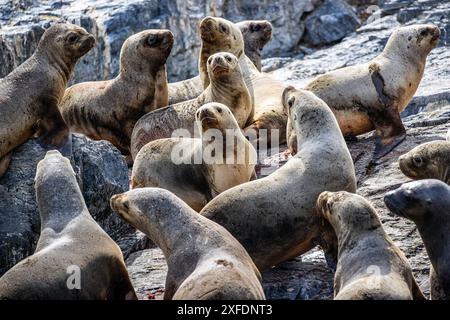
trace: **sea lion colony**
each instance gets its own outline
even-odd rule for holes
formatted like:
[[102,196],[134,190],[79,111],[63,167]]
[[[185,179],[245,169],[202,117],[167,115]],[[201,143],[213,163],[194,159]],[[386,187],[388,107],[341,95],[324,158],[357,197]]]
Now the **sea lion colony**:
[[[376,212],[367,200],[357,195],[355,171],[344,137],[376,129],[377,145],[374,159],[382,157],[402,141],[406,133],[399,115],[414,95],[424,73],[426,56],[439,42],[439,29],[431,25],[416,25],[400,28],[392,34],[382,54],[366,64],[337,70],[318,77],[303,89],[283,84],[260,71],[261,49],[271,38],[272,26],[266,21],[248,21],[236,24],[221,18],[207,17],[200,22],[201,51],[199,58],[199,77],[174,84],[167,83],[165,64],[174,42],[170,30],[147,30],[131,36],[122,45],[120,75],[111,80],[77,84],[66,90],[67,83],[78,60],[94,46],[94,37],[80,27],[59,22],[46,30],[34,54],[0,82],[0,176],[6,173],[13,150],[36,135],[49,150],[37,167],[35,186],[41,223],[41,233],[35,253],[14,266],[0,278],[0,299],[136,299],[120,249],[89,215],[69,160],[64,155],[70,131],[83,133],[94,139],[108,140],[119,149],[131,165],[135,156],[131,191],[111,197],[111,209],[132,226],[143,232],[162,249],[169,266],[164,299],[264,299],[260,272],[304,253],[319,245],[324,251],[331,268],[335,268],[335,299],[424,299],[405,256],[384,231]],[[432,299],[450,298],[449,264],[450,230],[447,207],[450,202],[448,142],[437,142],[418,147],[399,159],[401,170],[412,179],[441,179],[419,181],[404,185],[387,195],[385,201],[391,212],[416,222],[431,261]],[[263,179],[256,179],[254,168],[257,149],[262,150],[271,138],[263,137],[259,129],[277,130],[282,133],[278,142],[286,142],[294,156],[282,167]],[[67,269],[81,271],[81,283],[68,278]],[[236,136],[227,136],[228,130],[237,131]],[[244,154],[242,162],[237,161],[239,152]],[[237,146],[227,147],[230,141],[238,142]]]

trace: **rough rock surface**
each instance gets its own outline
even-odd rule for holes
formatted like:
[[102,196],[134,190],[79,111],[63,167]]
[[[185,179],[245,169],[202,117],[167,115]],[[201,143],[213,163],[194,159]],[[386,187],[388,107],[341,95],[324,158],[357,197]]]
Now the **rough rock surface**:
[[[406,140],[378,164],[374,165],[370,164],[374,143],[371,133],[357,137],[358,141],[348,143],[355,165],[358,181],[358,193],[369,199],[377,210],[386,231],[407,256],[413,269],[414,274],[425,294],[429,295],[429,260],[419,235],[413,223],[395,216],[388,211],[383,201],[384,194],[410,180],[400,172],[398,165],[398,157],[421,143],[444,138],[450,124],[450,50],[448,46],[450,22],[450,2],[426,0],[424,1],[386,1],[368,22],[338,44],[318,50],[304,48],[302,53],[295,57],[270,58],[263,61],[263,69],[287,83],[301,87],[315,76],[331,70],[350,65],[365,62],[376,56],[383,48],[389,36],[395,28],[402,24],[425,23],[434,23],[442,29],[441,45],[432,51],[428,59],[424,77],[414,99],[402,115],[408,134]],[[328,268],[321,251],[317,249],[263,273],[263,287],[268,299],[331,299],[333,295],[333,271]],[[164,274],[166,266],[162,264],[161,254],[157,255],[159,248],[133,253],[134,258],[127,261],[132,279],[137,288],[138,295],[143,298],[156,298],[160,297],[164,284]],[[284,154],[280,153],[263,160],[258,173],[263,169],[270,170],[269,166],[282,166],[286,161]],[[156,255],[156,261],[151,260],[152,255]],[[362,1],[350,1],[354,4]]]
[[[284,0],[278,1],[256,0],[194,0],[190,1],[168,0],[133,0],[125,2],[118,0],[64,0],[0,0],[0,77],[4,76],[30,56],[34,50],[39,39],[49,22],[62,19],[82,26],[95,35],[98,45],[79,62],[72,83],[90,80],[112,79],[118,73],[120,48],[124,40],[132,34],[148,28],[167,28],[173,31],[175,38],[175,44],[168,62],[168,74],[171,81],[182,80],[198,74],[197,67],[197,59],[200,41],[197,31],[197,23],[204,17],[208,15],[222,16],[234,21],[250,19],[266,19],[272,21],[274,28],[273,41],[265,48],[264,56],[286,55],[297,47],[304,33],[306,19],[317,7],[320,12],[310,22],[327,30],[333,30],[333,39],[338,40],[355,29],[353,9],[340,0],[327,1],[323,6],[321,0]],[[318,37],[313,36],[314,44],[321,44],[322,35]],[[341,25],[349,17],[353,18]],[[336,3],[332,5],[326,3]]]
[[[47,151],[33,138],[18,148],[14,153],[9,169],[0,180],[0,275],[22,259],[33,253],[40,233],[40,218],[35,198],[34,181],[37,163],[44,157]],[[144,238],[116,215],[112,213],[109,207],[109,198],[114,194],[128,190],[128,182],[127,167],[119,151],[108,142],[104,141],[93,141],[81,135],[72,135],[72,155],[71,160],[81,189],[90,213],[97,221],[123,249],[124,255],[128,255],[131,251],[141,249],[148,243]]]

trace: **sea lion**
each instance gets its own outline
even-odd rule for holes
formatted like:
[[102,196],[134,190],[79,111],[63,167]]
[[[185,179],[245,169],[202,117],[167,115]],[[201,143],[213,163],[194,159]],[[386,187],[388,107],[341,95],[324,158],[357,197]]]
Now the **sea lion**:
[[167,100],[167,96],[164,102],[164,91],[167,87],[157,85],[158,76],[164,78],[166,60],[171,50],[173,43],[173,34],[168,30],[146,30],[131,36],[123,43],[120,55],[120,71],[118,76],[111,80],[79,83],[67,89],[59,108],[64,119],[72,131],[82,133],[94,140],[108,140],[120,150],[127,157],[130,153],[130,140],[133,128],[138,119],[147,113],[155,109],[157,98],[162,99],[163,105]]
[[43,144],[58,148],[65,146],[70,147],[69,131],[60,114],[57,106],[63,96],[67,84],[77,61],[92,48],[95,42],[94,37],[82,28],[71,24],[59,23],[47,29],[42,36],[33,55],[8,75],[0,80],[0,177],[4,174],[8,166],[12,151],[34,135],[38,135]]
[[137,122],[133,130],[131,141],[131,152],[134,159],[141,148],[147,143],[157,139],[170,138],[175,130],[180,129],[187,129],[193,138],[195,125],[195,112],[203,105],[207,103],[214,102],[222,103],[229,107],[241,128],[245,126],[253,116],[253,108],[251,98],[248,90],[245,84],[237,58],[231,53],[220,52],[213,55],[208,58],[208,71],[212,81],[199,97],[195,99],[187,101],[181,103],[156,110],[145,115]]
[[265,20],[251,20],[247,21],[242,21],[235,24],[240,28],[244,41],[244,47],[246,56],[250,59],[260,72],[262,67],[261,60],[261,52],[266,44],[271,40],[272,34],[272,25],[269,21]]
[[399,165],[402,172],[408,177],[414,179],[438,179],[450,185],[450,142],[442,140],[443,141],[433,141],[422,144],[414,148],[405,154],[399,157]]
[[391,212],[401,217],[409,219],[415,223],[422,239],[432,265],[430,274],[431,290],[431,299],[450,299],[450,212],[448,209],[450,206],[450,187],[446,184],[438,180],[427,179],[425,180],[415,181],[404,184],[399,188],[386,194],[384,198],[384,202]]
[[[400,117],[400,114],[410,102],[418,87],[423,75],[427,56],[439,43],[440,31],[438,27],[431,25],[413,25],[397,28],[390,37],[382,53],[367,63],[343,68],[326,73],[317,77],[307,84],[305,89],[311,91],[326,102],[334,112],[344,136],[355,136],[376,129],[376,146],[373,159],[380,159],[405,139],[406,132]],[[296,147],[291,145],[290,149],[295,153]],[[295,143],[295,139],[287,139]]]
[[302,254],[320,244],[328,256],[334,255],[337,248],[336,238],[332,229],[316,211],[316,200],[320,193],[327,190],[356,192],[355,170],[352,159],[335,118],[326,104],[310,92],[289,87],[284,91],[282,99],[288,110],[288,115],[297,133],[299,152],[282,167],[266,177],[237,186],[225,191],[209,202],[200,213],[204,216],[224,226],[245,248],[261,271]]
[[338,192],[324,192],[320,194],[317,203],[318,210],[334,229],[338,240],[338,261],[334,281],[334,300],[398,300],[425,299],[414,277],[408,261],[403,253],[386,233],[374,208],[367,200],[356,194],[342,191]]
[[[242,33],[244,42],[245,53],[257,68],[261,72],[261,52],[264,47],[271,38],[272,34],[272,25],[267,20],[253,20],[251,21],[243,21],[236,24],[240,29]],[[168,84],[168,105],[174,104],[193,99],[199,96],[204,90],[201,78],[198,76],[188,79]],[[212,54],[223,51],[221,47],[218,46],[214,52],[214,47],[208,48],[209,54]],[[205,50],[204,45],[201,50]],[[233,53],[233,50],[228,51]]]
[[76,177],[69,160],[61,155],[57,150],[47,151],[45,158],[38,163],[35,181],[36,198],[41,219],[41,234],[34,254],[26,258],[5,273],[0,279],[0,300],[6,299],[19,300],[39,300],[96,299],[100,300],[111,299],[137,299],[128,276],[121,250],[116,244],[102,229],[90,215],[77,182]]
[[165,288],[164,299],[216,300],[220,299],[237,300],[264,299],[260,273],[243,247],[225,228],[201,216],[169,191],[157,188],[141,188],[111,197],[111,207],[123,219],[131,225],[144,233],[161,248],[168,264],[168,271]]
[[238,59],[242,71],[254,105],[254,114],[253,118],[245,129],[245,133],[253,144],[259,143],[259,149],[264,149],[265,146],[270,147],[272,140],[278,137],[280,141],[274,141],[275,143],[282,144],[286,142],[286,131],[287,117],[283,110],[283,105],[281,99],[282,93],[286,86],[280,81],[267,74],[260,72],[245,54],[242,33],[237,25],[225,19],[213,17],[205,17],[200,24],[200,31],[202,42],[202,50],[199,61],[199,71],[204,86],[209,84],[209,79],[205,71],[207,59],[211,50],[218,50],[227,51],[232,50]]
[[174,193],[195,210],[199,211],[213,198],[222,192],[232,187],[248,181],[254,176],[254,168],[257,157],[256,150],[244,136],[239,127],[230,109],[221,103],[208,103],[197,110],[195,116],[202,138],[171,138],[155,140],[147,144],[140,150],[135,159],[131,177],[132,188],[157,187],[166,189]]

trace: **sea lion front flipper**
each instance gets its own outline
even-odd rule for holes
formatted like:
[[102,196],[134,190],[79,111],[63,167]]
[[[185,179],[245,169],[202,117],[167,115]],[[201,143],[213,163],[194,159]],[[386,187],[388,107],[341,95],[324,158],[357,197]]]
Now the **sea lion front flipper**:
[[47,108],[43,108],[46,112],[42,112],[41,116],[37,123],[37,128],[36,135],[44,146],[45,147],[49,147],[49,146],[62,149],[62,154],[64,155],[65,147],[68,142],[71,142],[70,135],[70,131],[62,117],[57,107],[57,102],[52,99],[48,99],[48,101],[42,101],[42,103],[47,105]]
[[12,156],[12,151],[1,158],[0,159],[0,178],[5,174],[9,166],[9,164],[11,160]]
[[373,157],[373,160],[377,160],[381,158],[390,152],[404,140],[406,136],[406,131],[396,107],[391,106],[388,110],[384,110],[384,116],[381,112],[376,116],[370,118],[374,123],[376,130],[376,134],[375,149]]

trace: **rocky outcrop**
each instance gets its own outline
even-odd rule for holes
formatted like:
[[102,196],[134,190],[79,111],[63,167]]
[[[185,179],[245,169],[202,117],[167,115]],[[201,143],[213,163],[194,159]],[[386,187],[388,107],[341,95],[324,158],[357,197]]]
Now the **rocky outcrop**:
[[[109,200],[112,195],[128,190],[128,169],[119,151],[108,142],[104,141],[93,141],[81,135],[72,135],[72,152],[71,161],[88,208],[91,214],[102,227],[119,245],[123,250],[125,257],[131,252],[145,247],[147,242],[142,236],[120,219],[117,215],[113,214],[109,206]],[[40,233],[40,218],[35,198],[34,181],[37,163],[44,157],[47,150],[40,145],[37,140],[32,139],[15,150],[8,171],[0,180],[0,275],[21,260],[33,253]]]
[[[352,8],[340,0],[326,1],[320,0],[285,0],[277,1],[255,0],[197,0],[189,1],[165,0],[161,1],[147,0],[133,0],[124,2],[119,0],[85,0],[81,1],[69,0],[64,1],[52,0],[4,0],[5,5],[0,6],[0,77],[7,75],[10,71],[28,58],[34,50],[45,28],[53,21],[61,19],[80,25],[96,36],[97,44],[78,64],[71,84],[83,81],[108,79],[117,75],[119,66],[119,55],[122,43],[131,34],[150,28],[168,28],[175,34],[175,43],[168,64],[168,73],[171,81],[182,80],[198,74],[197,69],[197,58],[200,46],[197,25],[202,18],[208,15],[222,16],[233,21],[239,21],[249,19],[266,19],[272,22],[274,28],[273,39],[266,47],[263,54],[269,56],[290,54],[303,40],[305,29],[309,30],[310,38],[314,45],[322,44],[338,40],[356,29],[357,25]],[[324,31],[318,34],[312,29],[317,25]]]

